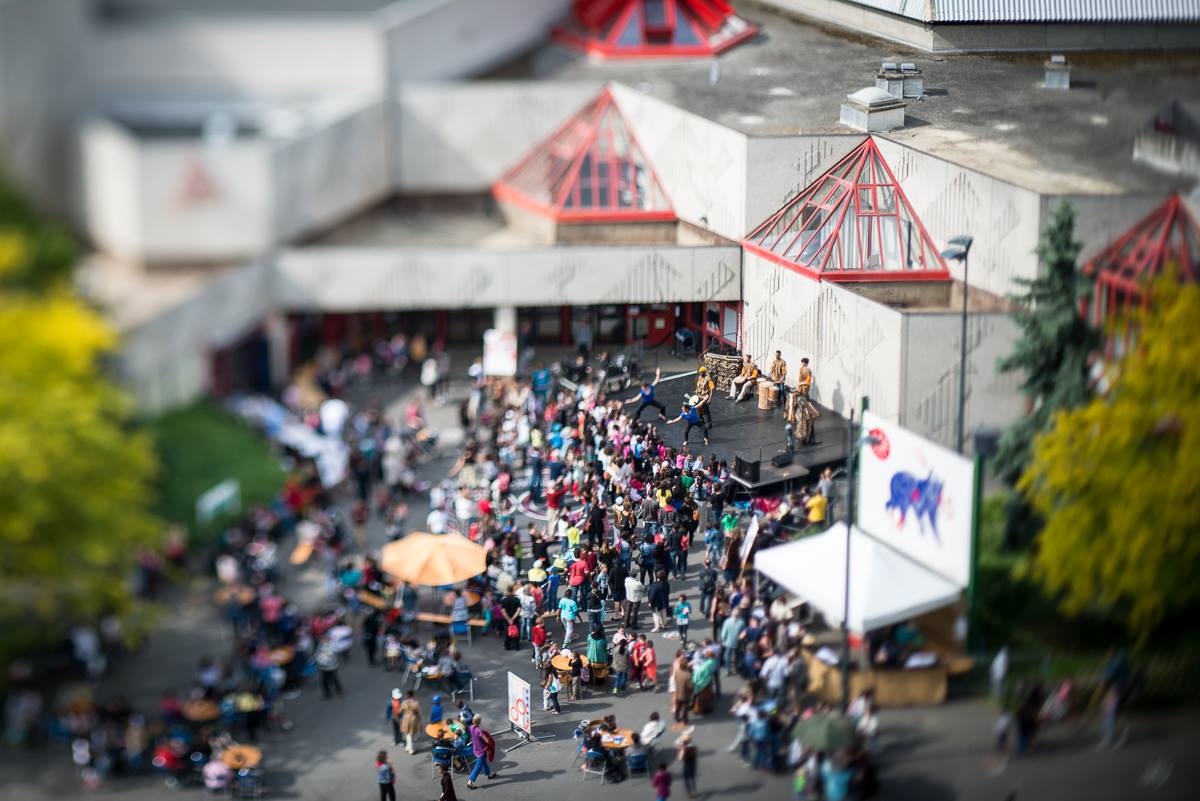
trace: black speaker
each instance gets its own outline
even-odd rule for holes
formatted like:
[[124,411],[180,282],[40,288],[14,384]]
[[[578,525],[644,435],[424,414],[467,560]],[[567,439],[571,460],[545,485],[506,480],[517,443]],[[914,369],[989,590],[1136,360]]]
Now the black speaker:
[[772,459],[772,464],[777,467],[785,467],[791,464],[794,459],[794,453],[787,451],[779,451]]
[[748,483],[758,483],[760,476],[760,470],[761,462],[757,459],[749,459],[740,455],[735,455],[734,474],[739,478]]

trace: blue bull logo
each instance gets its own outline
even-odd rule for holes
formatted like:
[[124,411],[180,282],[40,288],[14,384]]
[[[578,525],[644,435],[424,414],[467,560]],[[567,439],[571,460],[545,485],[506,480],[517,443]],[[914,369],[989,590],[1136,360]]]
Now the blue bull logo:
[[914,475],[906,471],[900,471],[893,475],[890,485],[891,496],[885,507],[886,511],[898,510],[900,517],[899,527],[903,529],[909,509],[914,510],[921,533],[925,533],[925,520],[927,520],[934,537],[940,544],[940,536],[937,526],[937,512],[941,502],[943,482],[933,476],[931,471],[926,479],[920,480]]

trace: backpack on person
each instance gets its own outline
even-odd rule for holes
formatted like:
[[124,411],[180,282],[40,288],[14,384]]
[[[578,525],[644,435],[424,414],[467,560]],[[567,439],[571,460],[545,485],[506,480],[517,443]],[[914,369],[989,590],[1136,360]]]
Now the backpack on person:
[[389,785],[394,783],[395,779],[394,772],[389,763],[384,762],[377,765],[377,780],[380,785]]

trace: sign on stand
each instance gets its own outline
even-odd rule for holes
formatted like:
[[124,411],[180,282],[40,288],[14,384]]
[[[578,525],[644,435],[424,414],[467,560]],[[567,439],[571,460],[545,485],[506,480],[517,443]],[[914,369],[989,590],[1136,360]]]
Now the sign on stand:
[[532,735],[532,707],[530,683],[510,671],[507,675],[508,699],[508,717],[511,729],[519,738],[517,743],[504,751],[507,753],[524,745],[544,738]]

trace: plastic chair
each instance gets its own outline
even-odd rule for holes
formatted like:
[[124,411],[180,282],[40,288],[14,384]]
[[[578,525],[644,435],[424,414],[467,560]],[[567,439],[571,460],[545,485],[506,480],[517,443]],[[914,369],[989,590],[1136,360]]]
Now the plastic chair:
[[644,773],[649,779],[649,764],[646,753],[628,755],[627,760],[627,770],[630,777],[637,773]]
[[599,686],[603,686],[607,685],[609,674],[609,663],[593,663],[591,667],[593,685]]
[[576,741],[577,745],[577,751],[573,759],[572,764],[576,762],[585,751],[584,742],[587,721],[586,721],[574,730],[573,737]]
[[234,799],[242,799],[249,798],[256,799],[262,797],[264,784],[261,772],[255,769],[247,768],[242,768],[238,772],[233,784],[233,790],[232,795]]
[[582,780],[586,781],[589,774],[600,775],[600,783],[603,784],[606,773],[607,763],[605,756],[602,752],[587,749],[582,767],[581,768]]
[[431,752],[431,767],[432,775],[435,779],[439,774],[439,768],[444,766],[451,770],[454,753],[452,748],[445,746],[435,746]]
[[456,638],[464,636],[468,639],[468,646],[472,646],[472,635],[471,628],[467,620],[461,620],[457,621],[452,621],[450,629],[452,635]]

